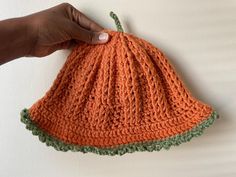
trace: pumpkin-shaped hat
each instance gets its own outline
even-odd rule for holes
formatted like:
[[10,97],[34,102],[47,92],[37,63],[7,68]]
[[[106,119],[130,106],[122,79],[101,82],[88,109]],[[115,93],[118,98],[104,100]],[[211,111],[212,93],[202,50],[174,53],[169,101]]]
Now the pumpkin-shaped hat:
[[73,49],[50,88],[45,95],[30,107],[22,110],[21,115],[21,121],[26,124],[26,128],[32,131],[32,135],[37,135],[41,141],[54,148],[61,151],[79,151],[84,153],[91,152],[103,155],[120,155],[137,151],[160,151],[162,148],[167,149],[174,145],[178,145],[202,134],[203,130],[214,122],[218,115],[212,107],[195,98],[186,87],[181,79],[169,62],[167,57],[157,48],[145,40],[124,32],[116,15],[111,12],[111,16],[115,21],[119,31],[106,30],[110,36],[110,41],[105,44],[96,45],[83,43],[78,45]]

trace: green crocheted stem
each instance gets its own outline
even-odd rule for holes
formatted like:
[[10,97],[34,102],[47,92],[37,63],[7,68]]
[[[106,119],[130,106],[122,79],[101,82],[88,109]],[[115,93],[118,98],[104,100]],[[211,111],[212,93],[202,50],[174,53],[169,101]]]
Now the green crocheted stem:
[[119,20],[117,16],[114,12],[112,12],[111,10],[110,15],[114,20],[117,28],[117,31],[124,32],[124,31]]
[[56,150],[61,151],[79,151],[85,153],[91,152],[94,153],[101,155],[108,155],[112,156],[117,155],[122,155],[126,153],[132,153],[138,151],[159,151],[163,148],[168,150],[171,146],[176,146],[189,141],[194,137],[200,136],[206,128],[210,126],[219,116],[216,111],[213,111],[211,115],[205,120],[201,122],[201,123],[190,130],[184,133],[177,135],[171,137],[163,140],[159,140],[153,141],[133,143],[131,144],[120,145],[116,147],[108,148],[101,148],[90,146],[81,146],[73,144],[69,144],[65,143],[58,139],[51,136],[37,127],[33,122],[30,117],[28,109],[24,108],[21,112],[21,120],[25,125],[26,123],[26,129],[32,131],[32,134],[38,136],[39,140],[44,143],[48,146],[53,146]]

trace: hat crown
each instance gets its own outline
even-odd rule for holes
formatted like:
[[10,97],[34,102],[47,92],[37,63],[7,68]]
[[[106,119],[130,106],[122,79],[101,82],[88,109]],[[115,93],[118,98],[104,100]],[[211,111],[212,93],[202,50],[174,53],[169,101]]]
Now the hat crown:
[[[212,110],[208,106],[200,104],[193,98],[185,87],[175,71],[161,51],[146,41],[130,34],[108,30],[111,37],[110,41],[105,44],[93,46],[84,43],[74,48],[64,65],[50,90],[46,93],[45,97],[33,105],[31,109],[32,116],[39,113],[39,106],[51,111],[52,115],[47,115],[47,119],[56,123],[52,126],[57,126],[58,122],[65,124],[66,129],[73,128],[77,134],[81,132],[95,136],[106,134],[110,136],[118,135],[123,131],[133,131],[136,127],[138,133],[150,126],[158,128],[163,126],[163,130],[168,136],[173,130],[165,132],[164,129],[170,126],[172,122],[183,122],[194,112],[188,108],[196,106],[195,110],[208,109],[207,113]],[[46,115],[41,114],[42,117]]]

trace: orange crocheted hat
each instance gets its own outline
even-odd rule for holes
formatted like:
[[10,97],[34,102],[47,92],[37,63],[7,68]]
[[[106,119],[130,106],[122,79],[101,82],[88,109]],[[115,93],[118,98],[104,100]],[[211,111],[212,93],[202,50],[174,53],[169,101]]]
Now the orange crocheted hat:
[[125,33],[122,28],[116,15],[111,12],[112,17],[116,23],[118,31],[106,30],[110,36],[110,40],[107,44],[93,45],[83,43],[75,47],[68,57],[65,63],[54,81],[52,86],[46,94],[29,108],[23,109],[21,113],[21,121],[26,124],[26,128],[32,131],[33,134],[38,136],[40,140],[49,146],[53,146],[56,150],[69,151],[91,152],[103,155],[120,155],[137,151],[158,151],[163,148],[168,149],[173,145],[178,145],[200,135],[206,127],[212,124],[218,115],[212,107],[195,98],[186,87],[164,54],[157,48],[148,42],[131,34]]

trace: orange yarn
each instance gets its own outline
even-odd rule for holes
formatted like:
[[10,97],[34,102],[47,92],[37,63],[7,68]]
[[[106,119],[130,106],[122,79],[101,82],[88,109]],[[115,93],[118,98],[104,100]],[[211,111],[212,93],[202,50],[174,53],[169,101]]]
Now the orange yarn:
[[162,140],[185,132],[190,130],[201,122],[205,120],[212,114],[213,110],[210,106],[193,97],[179,77],[173,67],[168,61],[167,57],[157,48],[148,42],[133,35],[128,33],[106,30],[109,34],[111,38],[108,43],[99,45],[81,44],[75,47],[68,58],[48,92],[29,109],[29,114],[33,122],[46,133],[66,143],[80,145],[80,146],[109,147],[139,142],[144,142],[154,140]]

